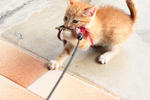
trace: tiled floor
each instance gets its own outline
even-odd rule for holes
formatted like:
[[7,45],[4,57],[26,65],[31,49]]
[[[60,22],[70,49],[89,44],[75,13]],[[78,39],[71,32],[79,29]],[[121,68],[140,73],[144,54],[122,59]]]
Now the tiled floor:
[[[120,100],[121,98],[111,94],[110,92],[107,92],[103,89],[98,88],[93,85],[89,84],[85,82],[81,79],[77,79],[77,78],[66,73],[64,77],[54,92],[51,98],[51,100]],[[45,98],[46,98],[54,85],[58,78],[62,72],[63,71],[56,70],[58,71],[50,71],[48,72],[40,78],[30,86],[27,88],[42,97]]]
[[22,51],[14,46],[8,43],[1,40],[0,41],[0,70],[0,74],[10,79],[20,85],[24,87],[26,87],[28,86],[43,74],[48,71],[46,67],[44,67],[44,63],[41,62],[33,57],[31,57],[27,54]]
[[4,77],[0,75],[0,100],[44,100],[43,98],[39,97],[39,96],[32,93],[32,92],[25,89],[17,84],[16,84],[5,77]]
[[[0,40],[0,91],[0,100],[43,100],[43,99],[39,97],[40,96],[46,99],[49,93],[56,82],[62,71],[58,70],[54,71],[48,71],[46,67],[44,66],[45,62],[40,61],[38,58],[34,58],[30,55],[28,54],[22,49],[17,48],[13,45],[6,42],[7,41]],[[121,98],[117,96],[116,96],[109,92],[104,90],[104,89],[96,87],[94,84],[89,84],[86,80],[86,82],[81,79],[83,78],[76,77],[66,73],[62,80],[54,92],[53,96],[52,96],[51,100],[120,100]],[[28,89],[26,89],[22,87],[26,87]],[[35,95],[36,93],[38,96]]]

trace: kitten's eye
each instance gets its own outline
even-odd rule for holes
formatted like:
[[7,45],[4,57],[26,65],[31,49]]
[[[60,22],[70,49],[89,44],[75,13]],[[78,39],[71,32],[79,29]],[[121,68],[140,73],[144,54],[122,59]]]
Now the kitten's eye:
[[77,20],[73,20],[73,23],[78,23],[80,21]]
[[66,15],[64,19],[66,22],[68,19],[68,17]]

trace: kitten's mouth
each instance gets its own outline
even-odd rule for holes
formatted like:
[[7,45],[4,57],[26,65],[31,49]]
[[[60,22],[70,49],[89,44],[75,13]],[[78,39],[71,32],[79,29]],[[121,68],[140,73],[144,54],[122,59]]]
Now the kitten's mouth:
[[78,34],[80,33],[84,35],[86,38],[87,36],[87,34],[85,34],[89,31],[83,26],[79,26],[74,28],[66,27],[64,25],[64,30],[69,30],[72,34],[74,37],[75,38],[77,38]]
[[70,29],[72,33],[72,34],[76,39],[77,37],[77,35],[81,33],[82,33],[81,28],[82,27],[77,27],[73,29]]
[[63,30],[70,30],[72,34],[75,38],[77,38],[77,34],[81,33],[78,31],[80,31],[79,27],[75,28],[66,27],[64,26],[65,29]]
[[74,29],[68,28],[67,28],[63,25],[59,27],[57,27],[55,28],[59,30],[58,37],[61,41],[60,34],[62,30],[67,30],[67,29],[71,31],[72,34],[76,39],[77,37],[80,32],[85,39],[89,37],[89,39],[91,42],[92,46],[94,46],[93,40],[91,35],[89,31],[86,27],[81,26]]

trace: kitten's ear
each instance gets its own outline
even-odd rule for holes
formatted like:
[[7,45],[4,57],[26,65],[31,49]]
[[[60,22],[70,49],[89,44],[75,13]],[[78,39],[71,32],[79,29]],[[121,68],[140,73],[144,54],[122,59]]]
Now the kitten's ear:
[[68,0],[69,5],[71,5],[77,0]]
[[93,7],[85,8],[85,10],[84,15],[89,16],[93,16],[96,11],[97,7],[95,6],[91,6]]

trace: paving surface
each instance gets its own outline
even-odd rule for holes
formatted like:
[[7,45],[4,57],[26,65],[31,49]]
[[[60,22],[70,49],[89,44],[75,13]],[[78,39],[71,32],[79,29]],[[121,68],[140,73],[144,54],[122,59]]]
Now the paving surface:
[[1,80],[0,85],[0,99],[3,100],[44,100],[43,98],[39,97],[40,96],[34,94],[30,91],[29,91],[22,87],[17,84],[16,84],[5,77],[0,75],[0,82]]
[[29,86],[31,84],[46,72],[49,70],[43,65],[45,65],[44,63],[39,60],[41,59],[36,59],[35,55],[33,56],[24,51],[24,53],[21,49],[14,47],[16,46],[11,45],[8,43],[1,40],[0,41],[0,71],[0,75],[2,75],[4,76],[25,88]]
[[[150,77],[149,79],[150,71],[150,50],[149,52],[150,46],[150,28],[149,30],[150,23],[149,16],[150,18],[150,13],[148,13],[150,10],[150,4],[148,0],[147,1],[137,0],[137,3],[139,11],[139,19],[136,25],[134,34],[133,34],[123,46],[120,53],[106,65],[101,65],[96,63],[94,59],[99,55],[98,50],[90,49],[87,52],[79,51],[75,59],[69,70],[79,74],[89,80],[94,82],[100,86],[128,100],[150,100]],[[33,13],[29,19],[21,23],[14,26],[10,29],[6,31],[2,34],[3,37],[8,39],[20,46],[27,49],[32,52],[46,59],[54,59],[58,56],[61,51],[63,47],[62,43],[56,37],[57,32],[54,27],[62,24],[63,15],[65,11],[67,4],[65,0],[51,0],[51,4],[50,7],[45,6],[40,12]],[[128,13],[128,9],[123,1],[119,0],[114,1],[112,0],[101,0],[99,4],[111,4],[123,9]],[[91,0],[91,4],[98,4],[98,0]]]
[[[95,87],[94,85],[90,84],[88,84],[87,80],[86,82],[81,79],[78,78],[71,75],[67,73],[66,73],[60,83],[56,89],[53,93],[53,94],[50,99],[53,100],[123,100],[120,97],[116,96],[109,92],[104,90],[105,89]],[[62,72],[63,71],[57,70],[53,71],[50,71],[45,74],[42,76],[36,81],[27,88],[28,89],[34,93],[35,93],[42,97],[46,99],[48,96],[54,85]]]
[[[23,51],[23,49],[17,48],[13,45],[8,43],[8,42],[0,40],[0,92],[0,99],[3,100],[31,100],[44,100],[38,96],[40,96],[46,99],[49,93],[52,89],[58,78],[62,72],[61,70],[49,71],[48,71],[47,67],[44,66],[46,61],[44,59],[40,59],[34,55],[30,55],[26,53],[28,52]],[[96,85],[69,72],[64,75],[64,76],[60,83],[53,94],[51,100],[93,100],[91,99],[98,100],[120,100],[122,99],[118,96],[114,95],[114,94],[96,86]],[[30,92],[32,91],[33,93]]]
[[1,8],[0,9],[0,34],[6,30],[11,28],[13,26],[27,20],[33,13],[38,12],[42,9],[46,7],[52,7],[50,6],[51,4],[51,0],[10,0],[12,1],[8,0],[1,0],[0,3]]

